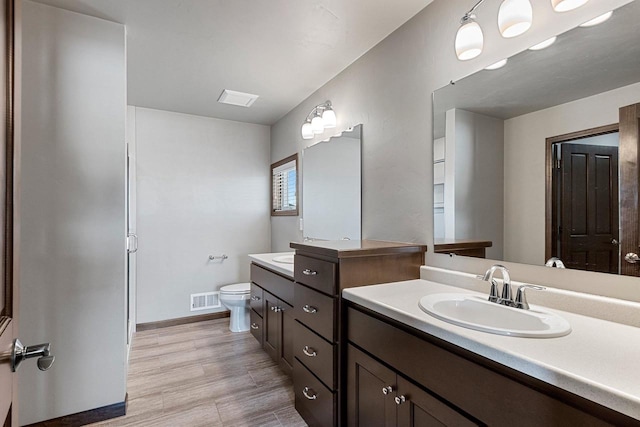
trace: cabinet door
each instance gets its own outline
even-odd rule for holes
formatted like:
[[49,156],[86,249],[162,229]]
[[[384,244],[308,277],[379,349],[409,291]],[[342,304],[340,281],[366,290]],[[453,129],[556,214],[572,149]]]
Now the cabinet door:
[[279,314],[281,318],[280,355],[279,365],[288,375],[292,375],[294,355],[294,349],[293,344],[295,319],[294,314],[293,307],[283,301],[280,301],[280,306],[282,310]]
[[410,427],[463,426],[474,426],[479,425],[472,422],[468,419],[430,394],[399,375],[397,381],[397,391],[395,394],[398,398],[397,414],[399,427]]
[[265,309],[263,319],[263,336],[264,340],[263,344],[263,348],[270,356],[274,361],[279,362],[280,356],[280,338],[281,332],[280,317],[280,300],[268,292],[264,291],[263,295],[265,304],[264,307]]
[[364,353],[349,344],[348,349],[348,362],[347,409],[348,425],[352,427],[358,426],[363,427],[385,427],[396,426],[396,404],[394,400],[396,396],[396,376],[395,372],[387,368]]

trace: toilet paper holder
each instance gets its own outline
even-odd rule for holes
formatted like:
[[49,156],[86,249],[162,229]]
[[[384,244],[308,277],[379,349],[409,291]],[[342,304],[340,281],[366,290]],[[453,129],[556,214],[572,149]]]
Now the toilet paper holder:
[[215,260],[219,260],[223,261],[229,258],[228,257],[226,254],[225,254],[224,254],[217,256],[213,255],[209,255],[208,258],[211,261]]

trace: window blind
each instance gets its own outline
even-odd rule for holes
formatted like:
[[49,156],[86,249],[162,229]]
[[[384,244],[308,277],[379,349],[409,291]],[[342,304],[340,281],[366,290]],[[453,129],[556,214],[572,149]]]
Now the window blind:
[[297,195],[296,162],[292,161],[273,169],[272,181],[273,191],[273,204],[272,209],[277,212],[297,210]]

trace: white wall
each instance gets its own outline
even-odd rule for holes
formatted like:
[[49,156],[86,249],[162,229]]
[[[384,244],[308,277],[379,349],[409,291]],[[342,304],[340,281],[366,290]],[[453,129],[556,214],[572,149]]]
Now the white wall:
[[[190,294],[217,290],[222,285],[250,280],[248,254],[268,252],[270,247],[270,167],[269,156],[270,144],[269,127],[135,107],[135,120],[137,171],[137,228],[140,248],[137,253],[137,324],[201,314],[209,311],[190,312]],[[224,261],[208,262],[208,254],[219,255],[224,253],[230,257]]]
[[305,237],[333,240],[339,240],[346,237],[352,240],[359,240],[361,236],[361,182],[360,178],[361,150],[361,140],[342,136],[315,145],[304,150],[302,174],[303,203],[304,233]]
[[542,265],[545,261],[545,157],[546,138],[619,122],[618,108],[640,102],[640,82],[632,85],[565,104],[521,116],[505,121],[505,233],[505,261]]
[[24,363],[19,372],[19,421],[23,425],[125,401],[125,174],[125,112],[126,104],[125,29],[121,25],[24,0],[23,6],[22,81],[22,135],[20,240],[20,339],[26,344],[50,342],[57,361],[45,374],[37,369],[33,360]]
[[[363,144],[363,237],[433,244],[432,112],[431,95],[434,90],[525,49],[579,24],[630,0],[609,0],[593,1],[574,11],[562,14],[554,12],[547,1],[532,2],[535,16],[533,27],[526,33],[514,39],[505,39],[498,32],[496,16],[501,0],[488,0],[480,8],[478,18],[485,35],[485,50],[478,58],[465,62],[457,60],[454,51],[454,40],[461,16],[471,6],[467,0],[436,0],[422,11],[305,100],[274,125],[271,131],[272,151],[270,160],[275,161],[299,151],[315,140],[301,140],[300,128],[306,116],[314,106],[328,99],[332,101],[338,120],[338,130],[362,123],[367,132]],[[302,238],[297,229],[297,218],[272,218],[272,250],[289,250],[289,241]]]

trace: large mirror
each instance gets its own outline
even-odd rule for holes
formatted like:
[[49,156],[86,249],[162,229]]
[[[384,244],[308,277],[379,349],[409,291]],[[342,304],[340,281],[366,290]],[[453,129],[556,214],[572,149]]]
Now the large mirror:
[[361,239],[361,143],[362,125],[358,125],[326,141],[320,142],[303,150],[302,161],[303,210],[302,215],[303,236],[307,239],[337,240],[344,239],[357,240]]
[[528,50],[510,58],[504,67],[493,70],[483,70],[434,92],[434,243],[487,242],[486,258],[543,266],[552,256],[560,259],[566,267],[593,271],[639,275],[640,267],[631,254],[639,253],[638,224],[638,144],[640,99],[640,0],[616,9],[609,20],[596,26],[576,28],[558,36],[553,44],[541,50]]

